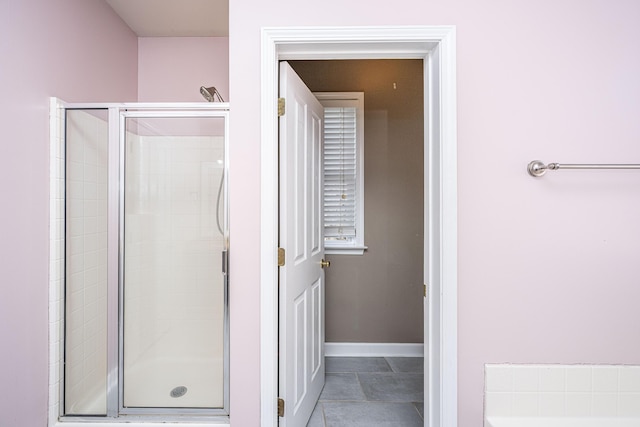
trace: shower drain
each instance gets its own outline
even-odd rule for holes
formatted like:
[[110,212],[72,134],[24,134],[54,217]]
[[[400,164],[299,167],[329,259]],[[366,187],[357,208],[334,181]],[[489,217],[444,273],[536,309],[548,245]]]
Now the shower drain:
[[174,398],[178,398],[183,396],[185,395],[187,391],[187,387],[183,386],[177,386],[170,391],[170,396]]

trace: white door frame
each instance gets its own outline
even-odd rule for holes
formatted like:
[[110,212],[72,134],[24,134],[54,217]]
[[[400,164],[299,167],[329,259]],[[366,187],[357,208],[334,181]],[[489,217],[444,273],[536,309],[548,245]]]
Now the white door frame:
[[278,88],[278,61],[301,59],[423,59],[425,85],[425,213],[425,280],[428,285],[428,297],[425,301],[425,333],[428,337],[425,356],[425,425],[433,427],[457,427],[457,225],[456,80],[455,26],[384,26],[380,27],[287,27],[262,29],[261,45],[261,234],[260,238],[261,268],[260,278],[261,360],[260,372],[261,394],[261,427],[277,427],[278,353],[278,276],[277,257],[278,235],[278,125],[277,108]]

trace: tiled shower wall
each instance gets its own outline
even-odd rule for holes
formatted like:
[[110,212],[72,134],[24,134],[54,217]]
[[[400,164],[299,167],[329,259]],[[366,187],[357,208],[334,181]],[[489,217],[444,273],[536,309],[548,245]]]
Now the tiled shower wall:
[[107,110],[68,110],[66,129],[66,288],[65,302],[66,310],[65,413],[106,414],[107,342],[107,174],[108,140]]
[[485,368],[485,417],[640,417],[640,366],[612,365],[532,365],[488,364]]
[[[67,154],[65,144],[64,111],[60,102],[52,98],[50,108],[50,214],[49,321],[51,325],[49,336],[51,347],[49,369],[49,423],[55,422],[60,414],[60,406],[63,377],[63,336],[67,336],[67,377],[65,392],[68,412],[104,413],[104,398],[106,391],[106,232],[106,152],[107,124],[102,118],[80,111],[74,111],[67,137],[83,143],[74,145]],[[64,324],[65,303],[69,314],[66,333]],[[65,219],[69,219],[66,227],[70,238],[65,240]],[[65,266],[65,246],[70,262]],[[65,274],[67,274],[67,294],[65,299]],[[65,206],[65,192],[70,200],[69,205]],[[65,176],[67,171],[69,176],[68,181]]]

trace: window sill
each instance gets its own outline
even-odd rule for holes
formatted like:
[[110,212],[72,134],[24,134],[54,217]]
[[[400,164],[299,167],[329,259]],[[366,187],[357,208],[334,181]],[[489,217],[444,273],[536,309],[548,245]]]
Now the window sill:
[[366,246],[356,246],[334,247],[325,247],[325,254],[330,255],[363,255],[364,251],[369,248]]

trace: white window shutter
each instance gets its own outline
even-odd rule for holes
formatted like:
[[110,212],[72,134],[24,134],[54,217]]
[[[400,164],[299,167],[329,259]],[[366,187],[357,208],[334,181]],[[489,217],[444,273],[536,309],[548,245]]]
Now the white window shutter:
[[324,185],[323,190],[323,226],[325,254],[362,255],[367,248],[364,243],[364,92],[318,92],[314,94],[324,107],[323,170]]
[[324,111],[324,146],[323,150],[324,170],[324,235],[326,240],[348,240],[356,237],[357,214],[358,210],[357,161],[357,112],[355,107],[326,107]]

